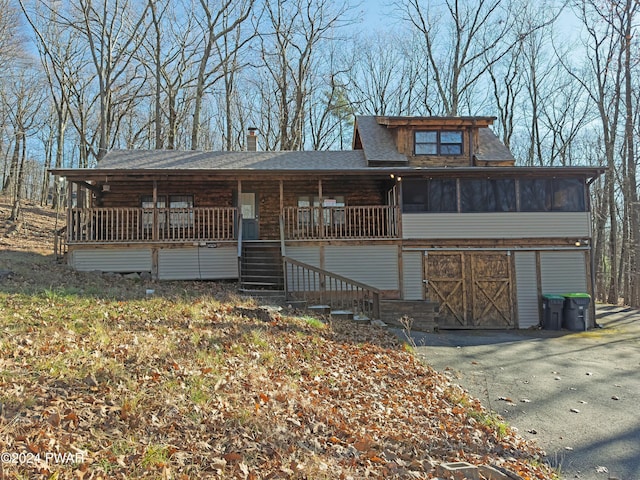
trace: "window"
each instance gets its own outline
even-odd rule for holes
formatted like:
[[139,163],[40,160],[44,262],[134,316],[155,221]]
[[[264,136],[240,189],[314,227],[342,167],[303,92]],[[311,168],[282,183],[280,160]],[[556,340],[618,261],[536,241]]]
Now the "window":
[[403,195],[403,212],[407,213],[416,212],[457,212],[457,197],[456,180],[452,179],[406,179],[403,183],[402,189]]
[[[192,225],[194,216],[193,207],[193,195],[171,195],[169,199],[170,216],[169,223],[171,227],[184,227]],[[144,228],[151,228],[153,224],[153,211],[154,205],[152,196],[141,196],[141,207],[144,209],[143,214],[143,224]],[[167,203],[166,196],[157,196],[156,207],[161,210],[158,214],[158,223],[161,228],[165,228],[167,221],[167,213],[166,209]]]
[[[323,197],[323,221],[325,225],[340,225],[345,223],[345,200],[343,195],[338,196]],[[320,207],[320,198],[317,196],[300,196],[298,199],[298,206],[300,209],[298,217],[298,221],[299,225],[305,224],[309,224],[311,220],[311,211],[313,211],[313,222],[319,225],[319,209],[314,207]]]
[[415,155],[461,155],[463,152],[463,136],[462,131],[416,131],[414,135],[414,151]]
[[507,212],[516,211],[515,179],[461,179],[461,212]]
[[[146,229],[150,229],[153,225],[153,211],[154,205],[152,196],[142,196],[141,199],[141,206],[143,209],[143,227]],[[166,197],[162,196],[157,197],[156,206],[158,209],[162,209],[166,208]],[[161,228],[165,227],[165,218],[162,214],[158,216],[158,221]]]
[[586,211],[585,197],[584,192],[584,183],[581,179],[569,178],[557,178],[553,179],[524,179],[520,180],[520,210],[526,212],[541,212],[550,211],[579,212]]
[[193,225],[194,216],[193,207],[194,205],[193,200],[193,196],[189,195],[178,195],[169,197],[170,217],[170,227],[187,227]]

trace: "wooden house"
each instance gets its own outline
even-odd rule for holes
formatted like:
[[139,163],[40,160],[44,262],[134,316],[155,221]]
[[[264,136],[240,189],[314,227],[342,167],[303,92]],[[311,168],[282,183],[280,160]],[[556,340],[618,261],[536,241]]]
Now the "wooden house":
[[[439,328],[525,328],[540,324],[542,294],[569,292],[593,292],[589,185],[604,169],[596,167],[516,167],[511,153],[490,130],[493,117],[410,117],[362,116],[357,117],[351,151],[223,152],[141,150],[111,151],[95,169],[54,169],[53,174],[66,178],[68,186],[67,228],[58,238],[70,266],[83,271],[144,272],[159,280],[235,279],[244,290],[268,289],[285,290],[287,297],[344,306],[365,316],[392,319],[404,314],[417,318],[432,318],[435,304]],[[252,132],[247,144],[256,145]]]

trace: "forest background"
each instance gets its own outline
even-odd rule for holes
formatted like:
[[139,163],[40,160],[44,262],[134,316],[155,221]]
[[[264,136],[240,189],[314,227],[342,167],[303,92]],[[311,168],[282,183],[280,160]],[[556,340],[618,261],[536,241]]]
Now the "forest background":
[[0,0],[0,192],[12,198],[11,222],[21,222],[21,204],[27,200],[56,208],[64,185],[53,182],[47,168],[93,167],[111,148],[222,150],[244,150],[247,127],[257,127],[261,150],[351,149],[354,115],[485,115],[498,117],[493,128],[523,166],[605,165],[609,170],[591,185],[593,220],[592,244],[598,300],[640,307],[640,205],[638,201],[636,140],[640,137],[640,44],[637,37],[640,8],[639,0],[437,0],[393,0],[382,4],[305,0]]

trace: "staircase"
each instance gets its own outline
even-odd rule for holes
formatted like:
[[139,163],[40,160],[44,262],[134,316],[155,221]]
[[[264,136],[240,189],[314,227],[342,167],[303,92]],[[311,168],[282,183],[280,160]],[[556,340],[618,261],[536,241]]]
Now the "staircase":
[[283,295],[284,287],[284,276],[279,242],[256,242],[246,241],[242,243],[242,250],[240,260],[240,291],[248,293],[255,293],[265,295],[273,294],[278,295]]

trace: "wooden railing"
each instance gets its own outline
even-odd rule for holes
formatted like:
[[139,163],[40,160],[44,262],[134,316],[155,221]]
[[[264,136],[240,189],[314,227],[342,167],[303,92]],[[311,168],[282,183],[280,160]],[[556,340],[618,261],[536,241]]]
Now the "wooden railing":
[[128,208],[75,208],[70,210],[67,243],[105,243],[159,241],[173,242],[192,241],[213,241],[236,240],[237,208],[221,207],[219,208],[160,208],[156,209]]
[[285,280],[285,291],[287,300],[302,300],[308,303],[327,304],[332,308],[349,310],[358,315],[365,316],[371,319],[380,319],[380,290],[368,285],[287,257],[283,257]]
[[54,231],[54,255],[57,261],[58,260],[62,259],[67,252],[67,227],[65,226],[61,228]]
[[399,238],[398,222],[399,216],[399,210],[397,206],[350,206],[348,207],[285,207],[283,211],[285,238],[290,240],[325,239]]

